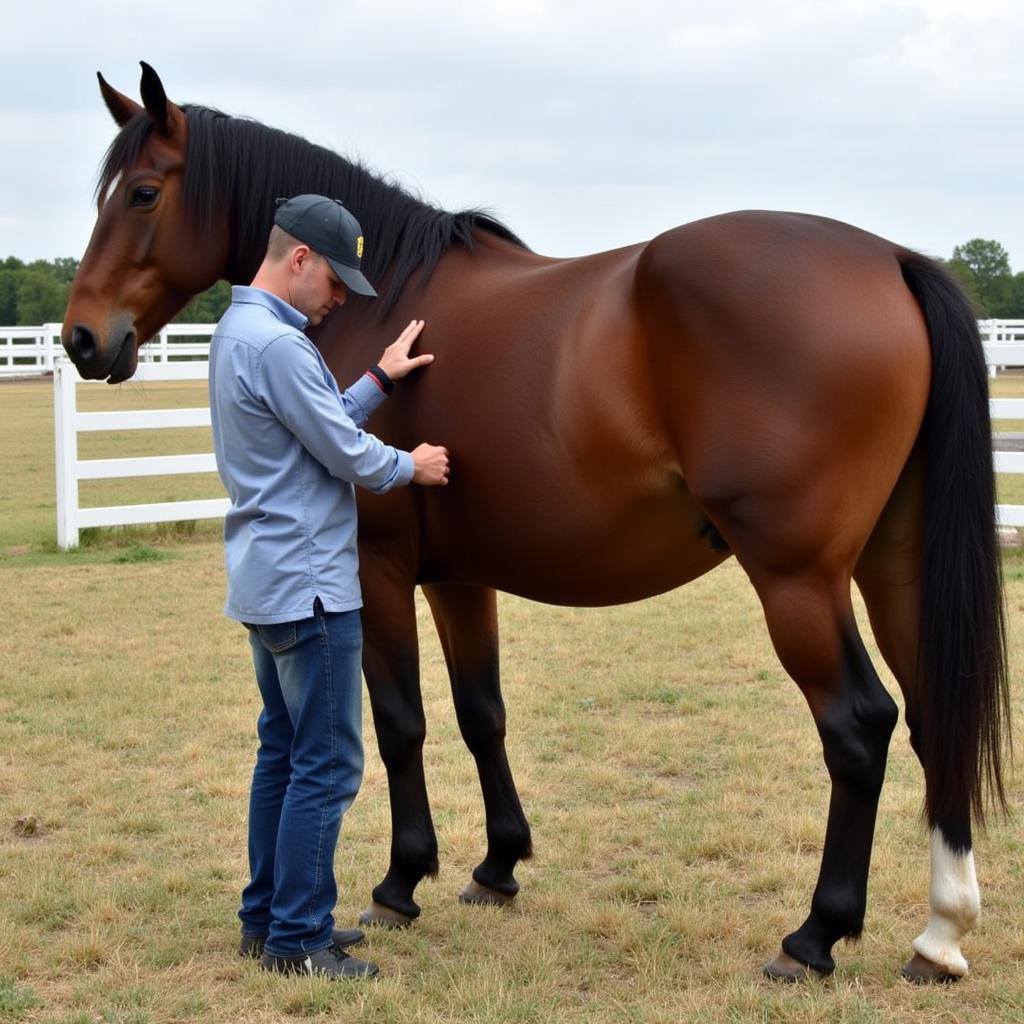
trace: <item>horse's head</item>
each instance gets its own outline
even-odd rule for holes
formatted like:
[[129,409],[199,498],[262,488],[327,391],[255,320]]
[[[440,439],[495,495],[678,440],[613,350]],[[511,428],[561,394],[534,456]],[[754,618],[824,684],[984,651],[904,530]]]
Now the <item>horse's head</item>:
[[108,152],[100,181],[97,222],[71,289],[61,342],[83,377],[118,383],[135,373],[139,345],[159,331],[194,295],[213,284],[225,270],[229,241],[226,217],[219,226],[203,224],[188,207],[184,191],[187,130],[186,111],[168,100],[157,73],[142,63],[141,106],[114,89],[98,74],[103,100],[121,130]]

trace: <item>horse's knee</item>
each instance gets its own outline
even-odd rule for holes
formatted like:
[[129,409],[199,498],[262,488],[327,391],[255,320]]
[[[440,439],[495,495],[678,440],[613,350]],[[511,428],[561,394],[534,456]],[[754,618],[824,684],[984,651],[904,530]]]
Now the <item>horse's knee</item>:
[[380,754],[385,766],[391,769],[400,768],[421,755],[426,736],[426,722],[422,710],[406,707],[392,706],[373,708],[375,730]]

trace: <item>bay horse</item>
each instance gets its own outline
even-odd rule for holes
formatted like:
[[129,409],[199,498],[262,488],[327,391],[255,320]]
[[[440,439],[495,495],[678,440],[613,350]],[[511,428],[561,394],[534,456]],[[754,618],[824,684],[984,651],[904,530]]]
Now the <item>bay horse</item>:
[[120,129],[101,167],[96,226],[71,290],[62,341],[83,377],[121,382],[135,372],[138,347],[199,292],[221,278],[248,284],[262,258],[277,198],[306,192],[338,197],[360,219],[368,243],[363,269],[383,294],[375,303],[352,296],[313,335],[342,386],[358,377],[406,322],[425,318],[435,364],[401,386],[375,417],[373,431],[401,448],[426,439],[450,448],[453,474],[447,488],[407,488],[359,499],[366,679],[392,806],[390,864],[362,920],[404,926],[419,915],[414,888],[439,865],[422,763],[425,722],[420,690],[414,588],[423,587],[440,637],[462,735],[477,764],[486,812],[486,854],[461,897],[470,902],[508,903],[519,891],[513,868],[531,853],[531,835],[506,758],[495,590],[549,603],[591,607],[637,600],[683,585],[735,556],[757,591],[776,653],[807,701],[821,741],[832,788],[821,865],[808,916],[764,970],[770,977],[795,980],[833,971],[832,945],[862,931],[875,818],[897,706],[875,673],[855,624],[850,584],[861,589],[875,638],[902,691],[912,746],[923,766],[931,864],[930,917],[903,972],[913,980],[950,980],[968,973],[960,942],[980,913],[971,832],[991,802],[1005,806],[1003,767],[1010,738],[1005,630],[996,531],[986,368],[972,308],[947,272],[923,256],[841,222],[796,213],[740,211],[676,227],[646,242],[581,258],[553,259],[531,252],[509,229],[479,210],[443,212],[360,166],[292,135],[200,106],[171,103],[155,71],[143,63],[140,105],[98,78],[106,105]]

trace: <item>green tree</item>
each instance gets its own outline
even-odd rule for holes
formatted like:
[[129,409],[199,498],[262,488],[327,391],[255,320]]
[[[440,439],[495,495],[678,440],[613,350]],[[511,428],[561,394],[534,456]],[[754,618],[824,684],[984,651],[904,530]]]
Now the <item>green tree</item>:
[[209,289],[193,298],[174,319],[174,322],[202,324],[217,322],[229,306],[231,301],[230,284],[224,280],[220,280]]
[[3,266],[0,269],[0,325],[11,326],[17,324],[17,270]]
[[1006,313],[1002,314],[1006,319],[1024,319],[1024,272],[1020,272],[1013,276],[1007,289]]
[[67,286],[61,284],[47,267],[32,265],[16,273],[16,322],[22,325],[37,324],[60,321],[66,307],[68,291]]
[[58,257],[52,263],[52,270],[55,278],[63,284],[70,286],[79,266],[79,261],[71,257]]
[[1009,318],[1013,307],[1013,278],[1007,251],[998,241],[976,238],[955,247],[948,266],[965,285],[975,303],[978,315],[984,317]]

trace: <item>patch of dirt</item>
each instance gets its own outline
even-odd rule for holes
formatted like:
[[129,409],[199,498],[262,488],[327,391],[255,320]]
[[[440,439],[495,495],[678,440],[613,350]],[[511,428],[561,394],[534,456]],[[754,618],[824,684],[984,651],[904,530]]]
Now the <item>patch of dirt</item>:
[[11,831],[17,836],[26,839],[35,839],[42,838],[47,832],[34,815],[27,815],[16,818]]

